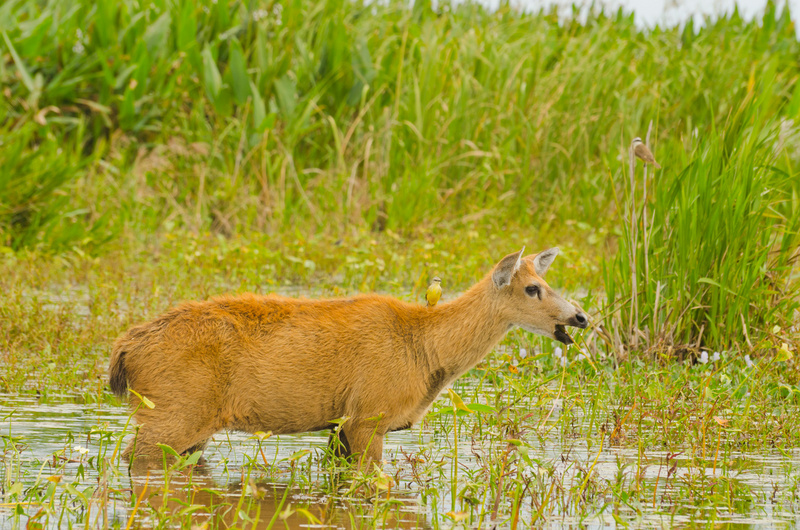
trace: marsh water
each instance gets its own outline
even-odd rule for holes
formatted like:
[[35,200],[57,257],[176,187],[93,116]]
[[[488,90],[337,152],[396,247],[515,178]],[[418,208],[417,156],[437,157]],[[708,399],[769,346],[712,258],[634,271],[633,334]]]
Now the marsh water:
[[[572,416],[567,429],[560,417],[566,402],[555,398],[542,407],[522,402],[513,406],[530,409],[529,418],[538,418],[536,431],[512,433],[476,414],[459,418],[459,436],[454,450],[452,413],[433,414],[419,427],[387,435],[384,450],[386,487],[367,493],[346,480],[334,485],[324,452],[327,433],[274,437],[261,441],[241,433],[219,433],[206,450],[204,463],[165,475],[163,470],[130,471],[116,459],[110,460],[128,420],[127,410],[113,401],[87,402],[79,396],[0,395],[0,430],[4,445],[0,478],[5,496],[0,498],[0,528],[25,527],[28,521],[45,522],[44,527],[129,527],[129,518],[139,528],[209,525],[222,528],[237,522],[247,528],[379,528],[500,527],[528,526],[608,528],[627,526],[642,528],[707,524],[781,528],[800,524],[796,503],[786,502],[787,492],[797,489],[800,450],[726,454],[724,458],[709,454],[699,466],[691,449],[675,454],[658,447],[640,447],[634,434],[615,433],[601,446],[580,433],[604,429],[580,414]],[[519,459],[513,474],[520,483],[518,501],[492,498],[499,474],[490,473],[491,461],[500,462],[515,437],[525,442],[525,460]],[[710,506],[693,497],[693,485],[704,484],[698,491],[716,481],[720,488],[738,492],[728,507]],[[536,487],[562,497],[557,510],[544,510]],[[456,454],[458,469],[456,503],[450,488]],[[633,501],[633,489],[646,490],[648,502]],[[459,392],[474,391],[469,379]],[[440,397],[436,406],[447,405],[446,397]],[[110,469],[98,463],[114,462]]]

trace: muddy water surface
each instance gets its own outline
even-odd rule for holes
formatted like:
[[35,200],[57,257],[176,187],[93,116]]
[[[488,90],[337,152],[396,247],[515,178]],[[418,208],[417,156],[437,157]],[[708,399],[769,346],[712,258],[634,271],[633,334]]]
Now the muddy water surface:
[[[454,457],[451,414],[431,415],[422,427],[388,435],[384,448],[386,482],[376,495],[353,489],[354,484],[333,472],[323,454],[327,433],[272,437],[260,442],[240,433],[219,433],[206,450],[203,464],[167,474],[158,469],[129,471],[124,464],[103,465],[112,458],[128,420],[126,409],[109,398],[107,403],[86,403],[78,396],[4,396],[0,396],[0,432],[3,442],[0,508],[0,528],[119,527],[135,526],[142,528],[194,526],[265,528],[449,528],[454,525],[508,528],[527,526],[607,528],[626,526],[645,528],[707,524],[767,528],[791,527],[799,523],[797,503],[787,502],[798,483],[800,450],[706,456],[700,466],[689,450],[676,454],[649,447],[642,451],[633,440],[612,439],[613,444],[589,444],[585,438],[566,435],[558,422],[563,404],[557,399],[536,413],[541,415],[538,432],[525,432],[526,459],[512,458],[518,465],[506,473],[521,484],[516,502],[513,495],[494,499],[499,474],[489,471],[502,465],[508,432],[490,423],[478,427],[479,416],[461,418],[458,445],[457,503],[451,497]],[[693,496],[716,489],[731,492],[729,506],[711,505]],[[648,502],[630,500],[633,489],[646,489]],[[543,493],[550,491],[548,510],[542,510]],[[438,408],[448,403],[440,397]]]

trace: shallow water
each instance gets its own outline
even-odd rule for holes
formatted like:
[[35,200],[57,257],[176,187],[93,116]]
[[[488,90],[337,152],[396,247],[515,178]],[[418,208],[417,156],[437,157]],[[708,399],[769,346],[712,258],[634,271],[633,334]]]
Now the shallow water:
[[[372,499],[362,491],[352,492],[348,481],[331,487],[331,473],[323,456],[328,434],[320,433],[270,438],[260,444],[243,433],[219,433],[206,450],[204,464],[165,476],[162,470],[127,470],[124,465],[100,472],[97,463],[112,456],[128,418],[126,410],[111,399],[106,403],[84,403],[78,396],[0,396],[0,430],[4,445],[0,479],[5,495],[0,503],[0,528],[24,527],[30,518],[52,529],[70,521],[79,527],[127,526],[131,513],[140,528],[210,523],[212,528],[258,520],[257,529],[278,521],[278,528],[426,528],[451,527],[453,519],[464,517],[466,527],[512,527],[513,502],[503,497],[495,523],[469,503],[492,510],[492,487],[468,503],[470,484],[497,481],[486,474],[506,446],[506,435],[495,425],[482,425],[478,436],[474,416],[460,418],[458,448],[459,497],[454,511],[450,485],[452,473],[452,415],[429,416],[421,427],[389,434],[384,445],[385,471],[395,483]],[[797,488],[800,450],[714,455],[670,454],[658,448],[639,448],[635,436],[615,438],[612,446],[602,437],[570,436],[560,423],[562,400],[553,400],[538,408],[527,402],[515,405],[532,411],[538,433],[530,430],[523,435],[531,465],[519,461],[516,478],[530,485],[530,492],[560,491],[561,498],[536,520],[537,526],[607,528],[624,525],[641,528],[696,524],[730,524],[782,529],[799,523],[797,502],[786,501],[787,492]],[[691,496],[716,488],[737,492],[729,506],[709,505]],[[519,523],[526,527],[537,515],[537,493],[522,494],[518,510]],[[625,500],[626,494],[637,487],[647,492],[647,502]],[[10,495],[20,482],[27,505],[13,502]],[[592,429],[583,422],[570,427],[578,434]],[[618,495],[604,485],[621,482]],[[470,393],[469,385],[458,388],[462,395]],[[56,494],[47,499],[47,487],[55,488]],[[447,404],[446,398],[438,399],[437,408]],[[89,500],[81,506],[80,492]],[[419,468],[428,467],[421,480]]]
[[[259,445],[244,433],[218,433],[204,452],[204,465],[194,467],[190,473],[177,474],[170,478],[169,488],[173,494],[166,502],[177,509],[185,507],[183,503],[198,504],[207,507],[196,514],[200,522],[215,510],[209,508],[225,499],[235,504],[242,495],[242,483],[250,500],[249,511],[258,513],[266,525],[278,512],[282,522],[292,528],[308,527],[309,520],[298,508],[307,509],[313,515],[325,514],[325,523],[319,527],[358,528],[372,515],[371,505],[362,498],[325,495],[314,491],[305,480],[290,480],[292,465],[288,462],[297,451],[310,450],[310,454],[302,456],[309,470],[311,461],[319,461],[327,440],[327,434],[311,433],[305,435],[274,437]],[[99,455],[110,456],[114,449],[114,433],[122,432],[128,420],[125,407],[104,403],[81,403],[81,396],[49,396],[46,401],[33,396],[0,395],[0,432],[6,447],[1,456],[0,483],[9,485],[19,482],[28,488],[52,475],[82,475],[75,488],[98,486],[99,473],[90,466]],[[115,520],[124,527],[131,512],[131,492],[137,499],[146,489],[151,505],[163,504],[164,472],[159,470],[135,469],[128,471],[123,464],[118,475],[108,477],[109,488],[120,494],[105,506],[105,517],[113,527]],[[428,528],[426,511],[416,499],[400,493],[393,496],[399,505],[386,519],[391,528]],[[387,447],[388,453],[415,452],[418,448],[419,434],[411,431],[394,435]],[[0,496],[0,528],[13,527],[15,504]],[[248,461],[255,457],[270,464],[271,474],[243,477],[249,468]],[[145,516],[137,518],[136,523],[145,528],[158,525]],[[179,487],[188,483],[196,496],[189,499]],[[27,515],[34,515],[40,506],[23,506]],[[103,526],[103,520],[94,515],[90,526]],[[232,519],[222,514],[221,521]],[[25,527],[25,516],[19,526]],[[48,524],[53,529],[59,524]]]

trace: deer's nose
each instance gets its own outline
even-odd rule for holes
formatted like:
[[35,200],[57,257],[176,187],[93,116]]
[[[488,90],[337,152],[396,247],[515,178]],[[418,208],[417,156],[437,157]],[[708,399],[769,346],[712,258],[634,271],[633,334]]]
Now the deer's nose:
[[588,326],[588,320],[587,318],[584,314],[579,312],[575,316],[575,321],[577,322],[578,326],[579,327],[584,328]]

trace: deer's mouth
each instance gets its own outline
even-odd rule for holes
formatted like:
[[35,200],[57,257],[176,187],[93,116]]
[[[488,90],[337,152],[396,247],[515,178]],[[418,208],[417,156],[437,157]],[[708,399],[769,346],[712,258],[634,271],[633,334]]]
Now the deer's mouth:
[[564,344],[572,344],[574,341],[566,331],[564,325],[559,325],[555,326],[554,338]]

